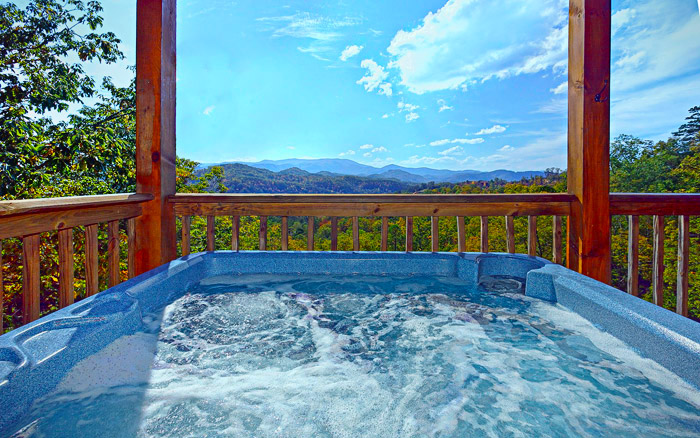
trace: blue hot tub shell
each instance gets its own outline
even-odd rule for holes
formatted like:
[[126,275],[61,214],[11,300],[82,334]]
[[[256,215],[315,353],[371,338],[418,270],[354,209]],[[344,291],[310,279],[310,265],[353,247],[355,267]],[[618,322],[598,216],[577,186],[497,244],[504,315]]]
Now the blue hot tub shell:
[[195,254],[181,258],[38,320],[0,337],[0,404],[3,408],[0,423],[1,431],[28,411],[34,401],[52,392],[68,371],[83,359],[99,351],[118,338],[137,332],[143,325],[142,315],[157,311],[181,296],[189,289],[205,278],[222,275],[250,274],[427,275],[458,278],[476,283],[482,278],[502,275],[526,279],[526,295],[547,301],[556,302],[589,320],[598,327],[625,342],[643,356],[654,360],[696,387],[700,389],[700,324],[540,258],[508,254],[443,253],[305,252],[239,252],[218,251]]

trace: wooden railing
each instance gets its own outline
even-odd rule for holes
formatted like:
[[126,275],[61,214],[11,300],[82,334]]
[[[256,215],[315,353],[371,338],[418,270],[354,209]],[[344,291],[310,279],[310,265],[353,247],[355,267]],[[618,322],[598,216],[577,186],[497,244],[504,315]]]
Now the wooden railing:
[[626,193],[610,193],[610,207],[611,215],[624,215],[628,217],[627,292],[639,296],[639,222],[640,216],[652,216],[653,220],[652,279],[652,301],[658,305],[663,305],[664,279],[665,266],[664,261],[665,221],[666,216],[677,216],[678,224],[678,251],[676,281],[676,312],[688,317],[688,284],[690,244],[690,216],[700,216],[700,194],[648,194]]
[[[22,323],[31,322],[40,316],[40,233],[58,231],[58,256],[59,308],[67,306],[74,302],[74,273],[73,228],[81,226],[85,227],[85,249],[86,295],[91,296],[99,291],[98,264],[98,224],[107,223],[108,255],[108,287],[120,283],[119,268],[120,259],[119,234],[119,220],[126,220],[126,230],[128,242],[128,276],[132,277],[134,273],[134,218],[141,215],[142,209],[141,204],[154,199],[151,194],[116,194],[106,195],[7,201],[0,201],[0,250],[3,239],[22,238]],[[0,333],[2,333],[2,314],[4,293],[0,293]],[[3,291],[2,269],[0,271],[0,291]]]
[[488,217],[499,216],[504,217],[506,234],[506,247],[508,252],[515,253],[515,237],[513,221],[514,216],[528,216],[528,254],[535,255],[537,235],[536,220],[538,216],[553,216],[553,261],[562,263],[562,217],[569,214],[571,196],[567,194],[431,195],[250,195],[228,194],[178,194],[170,198],[175,213],[182,220],[182,255],[190,254],[190,225],[192,216],[202,216],[207,218],[207,250],[215,249],[214,221],[216,216],[230,216],[232,225],[231,250],[239,250],[240,218],[244,216],[260,216],[259,237],[259,246],[261,250],[267,249],[267,217],[276,216],[281,218],[281,250],[288,250],[288,217],[307,216],[307,250],[314,250],[314,225],[317,217],[331,217],[330,250],[338,250],[338,217],[352,217],[352,251],[360,251],[359,217],[382,217],[380,251],[387,251],[388,217],[405,217],[405,251],[413,251],[413,217],[431,217],[431,251],[439,251],[439,218],[449,216],[456,217],[458,251],[466,252],[466,242],[464,218],[470,216],[480,216],[480,252],[489,252]]

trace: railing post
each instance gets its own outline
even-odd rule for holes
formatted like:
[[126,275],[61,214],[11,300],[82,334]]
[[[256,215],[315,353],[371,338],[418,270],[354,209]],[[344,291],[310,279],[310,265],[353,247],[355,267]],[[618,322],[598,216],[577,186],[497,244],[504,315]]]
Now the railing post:
[[676,312],[681,315],[688,317],[688,281],[689,267],[690,223],[688,215],[683,215],[678,217],[678,256],[677,279],[676,304]]
[[137,0],[136,65],[136,192],[153,194],[154,199],[143,206],[143,213],[136,221],[135,258],[135,270],[137,275],[170,261],[176,257],[176,224],[173,210],[166,198],[175,193],[175,106],[176,0]]
[[569,13],[568,139],[568,163],[567,170],[568,192],[575,196],[567,228],[567,266],[572,269],[602,282],[609,283],[611,268],[609,184],[610,66],[611,0],[570,0]]

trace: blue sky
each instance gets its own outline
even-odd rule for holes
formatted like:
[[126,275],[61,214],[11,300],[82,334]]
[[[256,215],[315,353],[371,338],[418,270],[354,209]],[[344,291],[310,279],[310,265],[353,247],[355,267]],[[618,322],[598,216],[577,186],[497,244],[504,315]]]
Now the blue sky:
[[[526,170],[566,165],[567,0],[285,1],[257,0],[225,1],[179,0],[178,9],[177,154],[202,162],[270,159],[343,157],[378,166],[392,163],[412,167],[488,170],[502,168]],[[655,140],[667,137],[683,121],[689,107],[700,104],[700,17],[697,0],[613,0],[612,137],[624,132]],[[134,63],[135,0],[104,0],[106,29],[115,31],[124,43],[125,65]],[[109,74],[124,85],[129,78],[120,66],[90,66],[89,71],[96,75]]]

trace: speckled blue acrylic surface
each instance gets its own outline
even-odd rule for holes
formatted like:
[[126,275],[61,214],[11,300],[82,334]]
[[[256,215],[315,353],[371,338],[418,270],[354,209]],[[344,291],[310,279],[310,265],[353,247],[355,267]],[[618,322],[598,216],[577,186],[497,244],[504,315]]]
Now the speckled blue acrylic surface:
[[534,257],[507,254],[300,252],[222,252],[196,254],[179,259],[52,314],[0,337],[0,430],[26,411],[34,400],[49,393],[76,363],[102,349],[116,339],[135,332],[142,324],[142,316],[155,311],[182,296],[186,290],[206,278],[222,275],[250,274],[409,275],[427,275],[439,277],[455,277],[476,283],[485,277],[513,277],[527,280],[526,295],[549,301],[555,301],[586,318],[605,331],[626,342],[645,356],[658,362],[694,385],[700,387],[700,325],[694,322],[566,269]]

